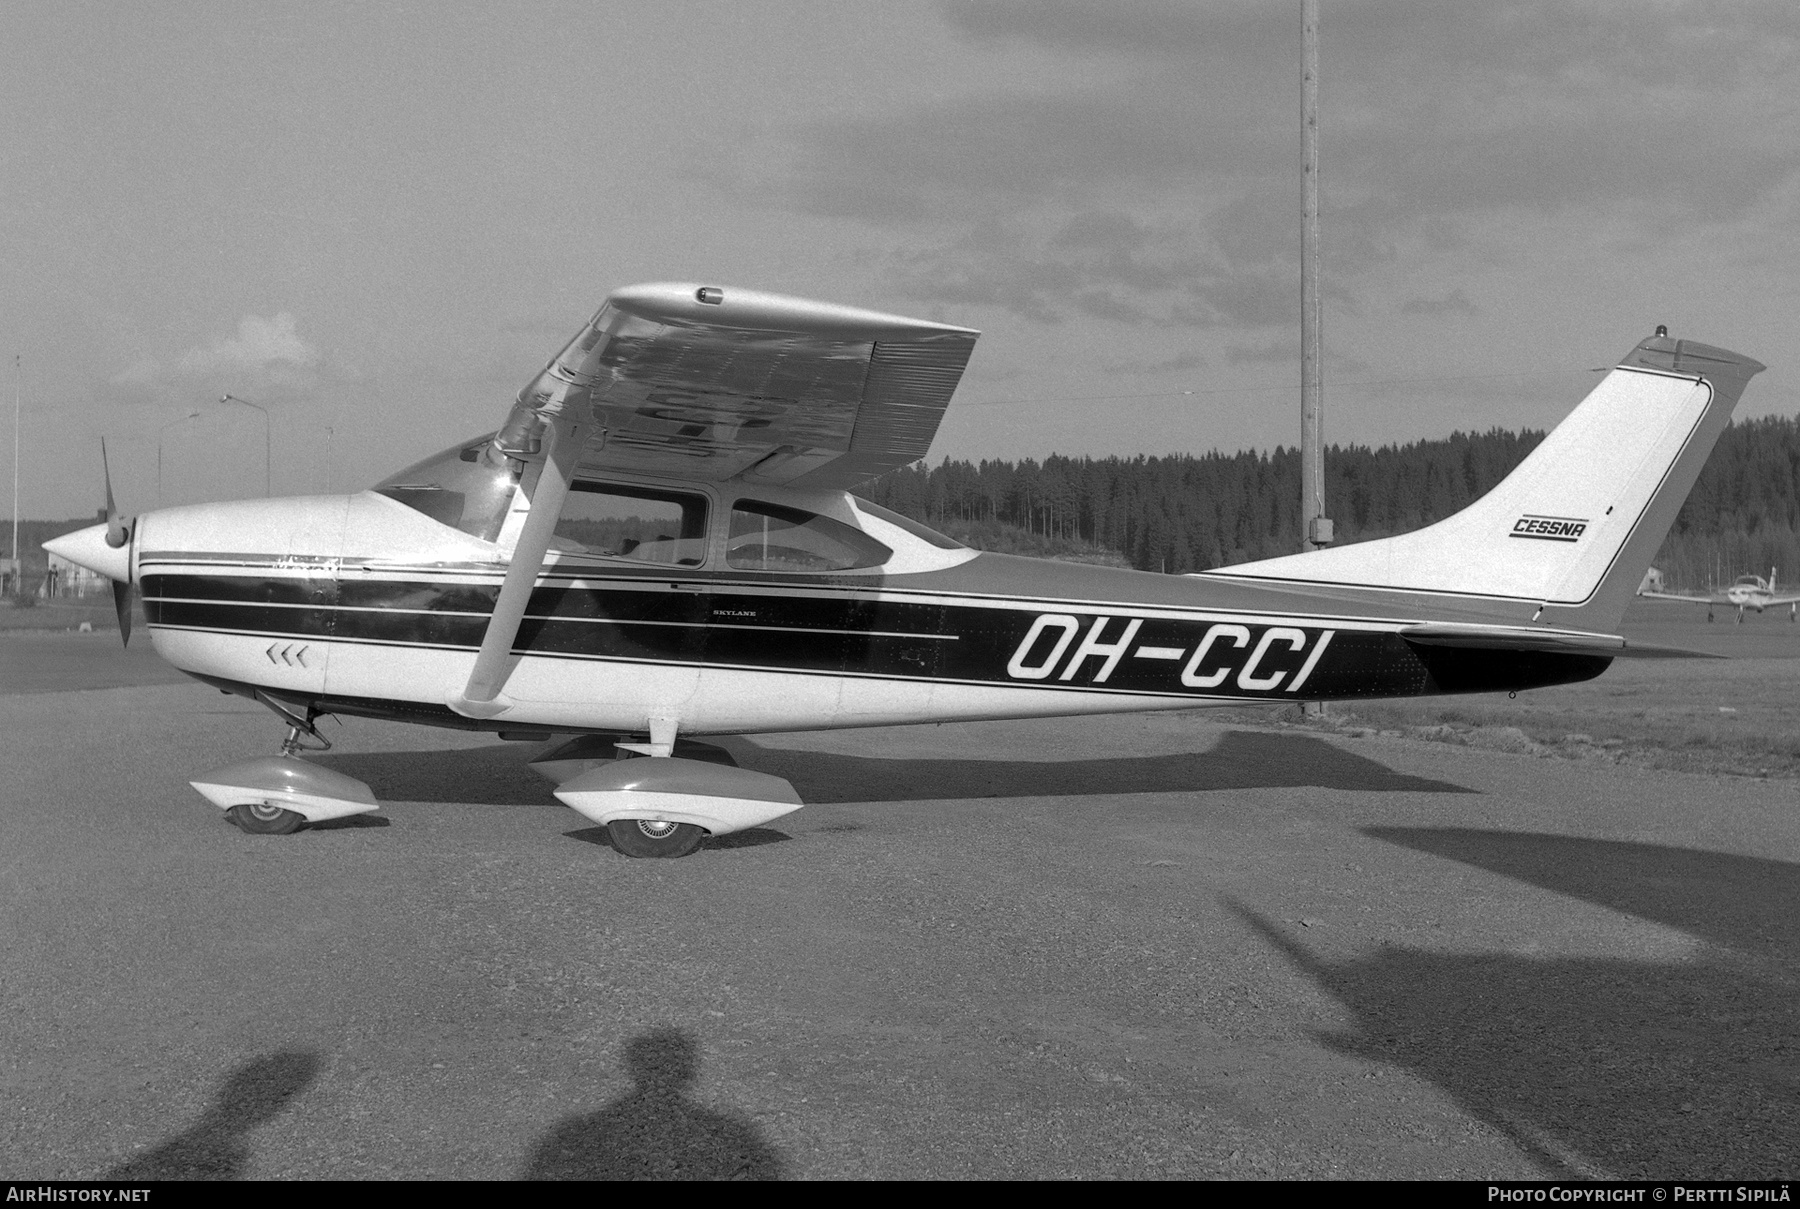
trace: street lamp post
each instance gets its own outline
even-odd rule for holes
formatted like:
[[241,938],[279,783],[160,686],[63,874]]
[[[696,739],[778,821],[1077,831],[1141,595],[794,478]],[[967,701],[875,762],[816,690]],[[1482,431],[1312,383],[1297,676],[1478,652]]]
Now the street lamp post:
[[237,403],[256,410],[262,414],[265,424],[265,498],[270,496],[271,455],[270,416],[265,408],[230,394],[226,394],[221,397],[220,403]]
[[163,469],[163,436],[170,427],[199,418],[199,411],[192,411],[187,415],[166,423],[159,428],[157,454],[157,508],[162,507]]

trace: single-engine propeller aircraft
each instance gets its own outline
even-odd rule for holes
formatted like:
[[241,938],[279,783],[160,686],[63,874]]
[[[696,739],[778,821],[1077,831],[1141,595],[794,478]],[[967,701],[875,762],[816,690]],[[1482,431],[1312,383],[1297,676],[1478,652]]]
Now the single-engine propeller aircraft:
[[1663,590],[1660,575],[1652,571],[1638,591],[1638,595],[1646,599],[1674,602],[1703,603],[1708,606],[1707,621],[1714,620],[1713,606],[1723,605],[1737,608],[1737,623],[1742,625],[1745,609],[1761,613],[1768,608],[1788,604],[1792,623],[1800,609],[1800,594],[1779,595],[1776,588],[1777,568],[1772,567],[1767,581],[1753,573],[1739,576],[1728,588],[1702,595],[1676,593]]
[[201,681],[268,705],[289,728],[280,754],[217,769],[192,783],[248,832],[273,832],[378,807],[366,784],[303,759],[322,715],[358,715],[564,742],[535,761],[564,803],[608,828],[617,849],[633,856],[681,856],[704,838],[762,824],[801,805],[787,780],[691,756],[693,736],[1518,689],[1588,680],[1634,648],[1612,632],[1747,382],[1763,366],[1736,353],[1658,334],[1640,343],[1501,485],[1462,512],[1416,533],[1182,577],[981,553],[849,493],[859,482],[924,457],[978,337],[971,329],[759,292],[691,283],[621,289],[525,389],[498,432],[464,441],[360,493],[174,507],[126,518],[108,501],[106,522],[47,543],[54,552],[114,579],[123,622],[131,584],[141,592],[151,639],[160,655]]

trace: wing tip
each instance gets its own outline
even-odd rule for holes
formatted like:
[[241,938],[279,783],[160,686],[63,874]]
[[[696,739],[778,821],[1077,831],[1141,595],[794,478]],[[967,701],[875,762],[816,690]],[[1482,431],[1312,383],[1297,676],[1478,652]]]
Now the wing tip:
[[839,304],[745,288],[694,282],[649,282],[616,289],[609,294],[605,306],[649,320],[681,326],[698,325],[739,329],[858,336],[873,340],[922,339],[960,337],[972,340],[981,334],[976,329]]

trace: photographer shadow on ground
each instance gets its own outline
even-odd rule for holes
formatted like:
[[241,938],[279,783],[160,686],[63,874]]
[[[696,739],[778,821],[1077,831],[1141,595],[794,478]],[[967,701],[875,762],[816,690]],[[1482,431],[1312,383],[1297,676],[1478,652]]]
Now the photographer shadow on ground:
[[767,1180],[784,1178],[784,1164],[753,1123],[739,1115],[708,1109],[688,1098],[686,1091],[698,1076],[698,1044],[687,1032],[667,1027],[634,1037],[626,1046],[623,1060],[636,1087],[596,1113],[567,1117],[541,1138],[519,1178],[536,1180],[717,1179]]
[[109,1181],[202,1180],[244,1179],[251,1155],[248,1136],[252,1130],[275,1119],[316,1080],[323,1064],[317,1054],[292,1050],[254,1059],[233,1069],[199,1120],[175,1137],[111,1169],[102,1178]]

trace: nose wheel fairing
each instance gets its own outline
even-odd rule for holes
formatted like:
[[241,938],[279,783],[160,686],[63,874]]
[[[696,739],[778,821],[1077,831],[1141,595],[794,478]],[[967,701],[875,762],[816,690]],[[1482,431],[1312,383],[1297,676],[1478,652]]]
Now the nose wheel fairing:
[[380,806],[368,784],[333,770],[320,767],[289,753],[244,761],[216,769],[189,783],[205,798],[226,811],[241,806],[271,807],[293,812],[309,823],[377,810]]

